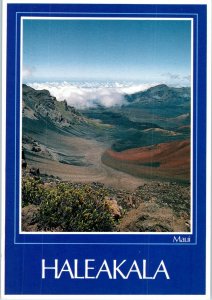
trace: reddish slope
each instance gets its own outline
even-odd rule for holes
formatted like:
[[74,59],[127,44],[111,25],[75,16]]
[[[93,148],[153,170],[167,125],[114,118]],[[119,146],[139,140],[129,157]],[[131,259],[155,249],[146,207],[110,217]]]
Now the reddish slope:
[[110,149],[105,152],[102,159],[104,163],[112,167],[126,172],[134,175],[139,176],[156,177],[161,176],[164,178],[184,180],[189,180],[190,176],[190,140],[185,140],[183,141],[177,141],[166,143],[159,144],[151,146],[131,149],[120,152],[115,152]]

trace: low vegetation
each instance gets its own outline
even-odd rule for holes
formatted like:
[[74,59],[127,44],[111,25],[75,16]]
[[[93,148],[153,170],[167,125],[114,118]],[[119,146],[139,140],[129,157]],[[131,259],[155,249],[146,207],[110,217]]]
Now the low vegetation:
[[103,188],[98,189],[98,191],[86,185],[82,186],[74,186],[68,183],[44,183],[41,179],[37,179],[33,177],[24,177],[22,184],[22,206],[33,205],[39,205],[35,218],[38,225],[38,229],[41,231],[61,231],[78,232],[113,231],[115,226],[114,220],[112,216],[105,206],[104,200],[107,195],[107,191]]
[[150,181],[140,186],[132,191],[110,187],[98,182],[83,183],[65,182],[58,178],[44,174],[34,175],[25,171],[22,180],[22,230],[30,232],[117,232],[188,232],[190,229],[190,184],[181,184],[174,182],[168,182]]

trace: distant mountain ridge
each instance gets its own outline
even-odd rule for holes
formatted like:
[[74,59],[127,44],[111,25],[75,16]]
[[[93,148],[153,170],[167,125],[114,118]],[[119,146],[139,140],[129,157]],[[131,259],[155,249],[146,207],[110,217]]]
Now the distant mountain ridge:
[[143,91],[131,94],[125,95],[126,100],[130,103],[139,102],[153,102],[151,101],[163,102],[172,101],[177,99],[179,101],[183,100],[185,101],[190,99],[190,88],[188,87],[174,88],[176,87],[170,87],[164,84],[160,84],[160,85],[155,86]]
[[[178,127],[183,126],[188,126],[190,123],[190,88],[174,88],[161,84],[143,91],[129,95],[124,95],[129,99],[129,104],[121,107],[113,107],[109,108],[103,107],[89,108],[80,110],[68,105],[66,100],[62,101],[58,101],[48,90],[36,90],[24,84],[23,87],[23,134],[43,134],[45,128],[49,129],[55,132],[59,131],[65,134],[85,137],[86,138],[94,138],[100,140],[112,140],[113,148],[119,151],[130,148],[146,146],[151,145],[153,142],[158,143],[165,142],[172,140],[188,138],[189,130],[180,131],[181,135],[179,134],[165,135],[163,129],[170,132],[174,131],[178,132]],[[153,128],[162,130],[147,130]]]

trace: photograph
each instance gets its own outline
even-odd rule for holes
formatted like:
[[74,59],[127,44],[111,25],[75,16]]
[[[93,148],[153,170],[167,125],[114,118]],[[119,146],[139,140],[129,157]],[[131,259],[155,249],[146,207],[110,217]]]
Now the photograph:
[[193,46],[193,24],[190,18],[91,18],[23,17],[21,24],[21,101],[21,139],[20,143],[21,155],[21,232],[62,232],[161,233],[190,233],[192,229],[191,219],[192,209],[192,156]]
[[1,199],[0,203],[1,219],[0,299],[101,300],[131,299],[154,300],[211,300],[211,213],[211,155],[212,151],[211,136],[212,121],[211,84],[211,0],[156,0],[152,1],[136,0],[130,1],[74,0],[2,0],[2,99],[0,107],[1,121],[1,174],[0,179]]

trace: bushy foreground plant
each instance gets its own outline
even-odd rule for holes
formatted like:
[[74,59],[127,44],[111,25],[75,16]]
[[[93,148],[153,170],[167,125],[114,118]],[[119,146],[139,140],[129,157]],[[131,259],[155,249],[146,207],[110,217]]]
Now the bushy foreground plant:
[[[45,186],[34,179],[30,179],[29,182],[24,182],[23,186],[24,194],[24,198],[28,195],[30,196],[29,200],[24,202],[31,203],[35,203],[36,194],[38,197],[37,203],[40,202],[40,204],[36,219],[37,219],[39,230],[48,231],[65,231],[80,232],[113,231],[115,224],[112,216],[105,207],[104,200],[107,193],[103,186],[96,190],[87,185],[80,185],[76,186],[68,183],[59,183],[52,186]],[[30,192],[31,188],[35,190]]]
[[44,185],[40,179],[35,179],[34,177],[26,176],[28,177],[23,177],[22,182],[22,206],[27,206],[25,205],[32,204],[39,205],[45,197],[45,190]]

